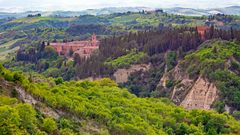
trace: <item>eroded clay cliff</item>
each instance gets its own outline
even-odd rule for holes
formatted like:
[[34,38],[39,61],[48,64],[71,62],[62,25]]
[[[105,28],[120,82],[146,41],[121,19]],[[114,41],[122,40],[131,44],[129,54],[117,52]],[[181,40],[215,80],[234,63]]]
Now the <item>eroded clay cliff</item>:
[[207,79],[203,77],[200,76],[196,79],[190,79],[189,75],[183,71],[182,70],[178,64],[173,70],[169,72],[164,74],[159,83],[159,86],[161,86],[166,89],[166,82],[169,80],[174,81],[174,86],[171,88],[169,88],[169,92],[171,92],[171,100],[178,105],[180,105],[187,109],[204,109],[208,110],[211,109],[212,104],[217,100],[218,96],[218,90],[214,83],[212,83]]
[[199,108],[203,109],[207,109],[207,110],[211,109],[211,106],[217,98],[218,96],[218,92],[217,88],[214,84],[209,82],[208,80],[201,77],[199,77],[195,82],[184,99],[181,103],[180,105],[188,109],[199,109]]
[[144,64],[139,64],[135,65],[132,65],[128,68],[119,69],[115,72],[113,76],[114,76],[116,82],[119,83],[124,83],[128,81],[128,78],[130,75],[132,73],[143,70],[144,71],[146,71],[150,69],[150,65]]

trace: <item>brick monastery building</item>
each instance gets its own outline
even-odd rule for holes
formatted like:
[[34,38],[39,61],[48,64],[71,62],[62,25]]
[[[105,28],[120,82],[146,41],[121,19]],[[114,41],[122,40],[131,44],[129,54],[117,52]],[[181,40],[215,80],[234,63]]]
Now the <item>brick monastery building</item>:
[[69,55],[72,50],[74,54],[80,54],[78,55],[82,58],[89,58],[94,51],[99,49],[100,41],[98,41],[96,36],[94,33],[91,38],[91,40],[79,41],[65,42],[67,43],[60,42],[54,43],[50,43],[50,47],[51,46],[56,50],[59,55],[62,55],[69,56]]
[[199,34],[200,34],[203,39],[204,37],[205,33],[210,30],[210,28],[206,26],[197,26],[197,30]]

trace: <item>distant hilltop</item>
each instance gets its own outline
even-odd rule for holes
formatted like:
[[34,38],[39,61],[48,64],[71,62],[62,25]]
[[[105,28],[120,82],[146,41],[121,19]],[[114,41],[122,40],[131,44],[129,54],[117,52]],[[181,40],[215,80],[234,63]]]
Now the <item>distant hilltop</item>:
[[[107,7],[109,8],[94,9],[90,9],[79,11],[36,11],[16,12],[11,12],[11,10],[5,9],[0,9],[0,19],[11,17],[18,18],[22,18],[27,16],[30,14],[40,14],[43,16],[57,16],[68,17],[84,15],[97,15],[95,16],[101,15],[105,15],[117,13],[137,12],[146,11],[150,11],[159,10],[155,8],[143,7]],[[240,6],[232,6],[223,8],[207,9],[197,9],[180,7],[168,8],[163,8],[163,11],[167,13],[174,14],[190,16],[194,16],[211,15],[219,13],[221,14],[234,15],[240,15]]]
[[166,9],[164,11],[171,14],[185,15],[188,16],[200,16],[204,15],[206,16],[215,14],[219,14],[234,15],[240,15],[240,6],[231,6],[229,7],[221,8],[205,9],[200,9],[186,8],[178,7]]

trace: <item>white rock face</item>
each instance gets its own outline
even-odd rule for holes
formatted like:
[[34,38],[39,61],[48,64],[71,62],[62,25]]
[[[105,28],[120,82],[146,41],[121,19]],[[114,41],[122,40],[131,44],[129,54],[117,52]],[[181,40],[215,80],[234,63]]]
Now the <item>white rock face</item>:
[[218,96],[218,90],[214,83],[209,82],[208,79],[199,76],[197,80],[191,79],[187,73],[181,70],[179,63],[173,70],[169,72],[164,74],[160,81],[158,86],[162,86],[162,88],[166,88],[166,81],[170,79],[171,80],[175,82],[175,86],[170,90],[169,88],[169,91],[171,91],[171,100],[176,104],[182,106],[187,109],[191,110],[192,109],[201,109],[210,110],[213,103],[217,100]]
[[207,80],[206,80],[201,77],[199,77],[197,81],[194,84],[190,90],[187,95],[181,103],[180,105],[187,109],[204,109],[208,110],[211,109],[211,106],[213,103],[218,97],[218,91],[216,87],[213,83],[211,83]]

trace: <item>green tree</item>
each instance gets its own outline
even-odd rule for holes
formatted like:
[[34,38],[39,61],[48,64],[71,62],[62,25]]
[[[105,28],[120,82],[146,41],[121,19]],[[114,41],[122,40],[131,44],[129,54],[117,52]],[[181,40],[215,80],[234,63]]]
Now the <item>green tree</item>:
[[62,118],[61,120],[60,118],[59,124],[60,128],[64,129],[67,128],[73,128],[71,121],[70,121],[66,119]]
[[62,84],[64,81],[62,77],[59,77],[54,80],[56,84],[57,85]]
[[234,118],[238,120],[240,120],[240,111],[234,111],[233,114]]
[[225,106],[224,102],[220,102],[220,101],[216,103],[215,104],[214,106],[217,112],[222,113],[225,111]]
[[20,120],[21,124],[24,128],[28,130],[28,132],[32,134],[35,133],[35,132],[37,128],[37,124],[36,126],[37,121],[36,117],[36,113],[35,111],[30,104],[18,104],[16,108],[20,117]]
[[43,121],[43,126],[44,130],[48,133],[52,133],[57,130],[57,125],[55,121],[53,120],[55,119],[49,118],[45,118]]
[[24,78],[22,74],[20,73],[14,73],[13,78],[15,83],[16,82],[21,82],[19,83],[23,82]]
[[50,46],[46,46],[44,50],[44,57],[47,58],[56,58],[57,57],[57,53],[54,49],[54,48]]
[[21,134],[27,134],[25,130],[24,129],[20,129],[21,125],[20,120],[20,118],[17,111],[15,111],[17,110],[8,106],[0,106],[0,133],[3,135],[8,135],[16,133]]

